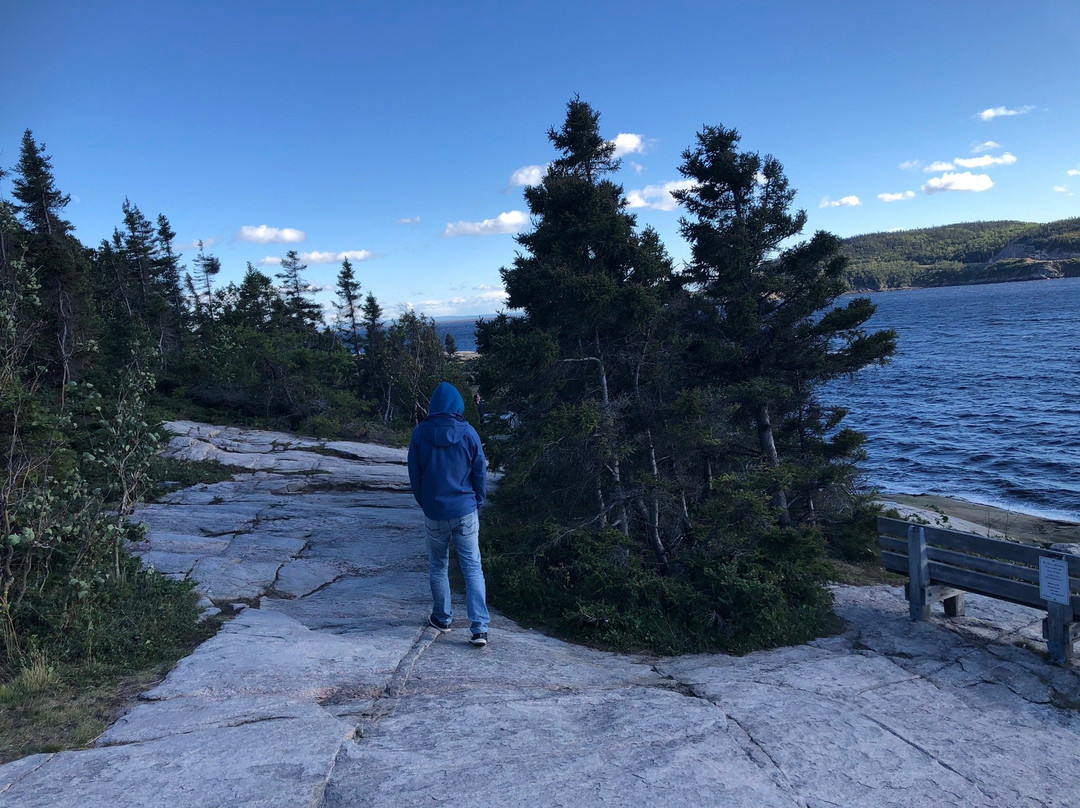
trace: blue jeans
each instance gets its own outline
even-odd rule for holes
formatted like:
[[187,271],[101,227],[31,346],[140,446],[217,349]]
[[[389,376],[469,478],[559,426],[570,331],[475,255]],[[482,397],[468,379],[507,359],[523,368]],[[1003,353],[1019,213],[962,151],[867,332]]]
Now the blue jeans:
[[433,602],[432,617],[438,622],[448,626],[453,618],[448,573],[450,544],[454,545],[465,581],[466,591],[466,608],[473,633],[487,632],[490,619],[486,603],[486,587],[482,567],[478,540],[479,534],[479,517],[476,511],[464,516],[446,520],[434,520],[424,517],[426,537],[426,547],[430,563],[429,578]]

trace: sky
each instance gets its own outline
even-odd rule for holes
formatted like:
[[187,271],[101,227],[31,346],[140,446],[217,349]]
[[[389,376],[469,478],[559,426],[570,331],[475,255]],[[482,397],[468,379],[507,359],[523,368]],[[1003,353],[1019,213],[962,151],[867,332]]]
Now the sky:
[[[73,199],[65,212],[83,243],[94,247],[122,224],[121,206],[128,198],[149,218],[167,215],[189,268],[199,241],[224,264],[217,283],[240,282],[248,262],[272,276],[288,249],[299,252],[319,301],[329,306],[342,258],[349,258],[365,294],[372,291],[390,317],[409,307],[435,317],[487,315],[503,308],[500,272],[520,250],[513,235],[531,226],[522,191],[555,156],[546,131],[562,125],[567,102],[576,95],[600,113],[601,134],[615,143],[623,165],[616,177],[640,226],[653,225],[677,263],[689,259],[670,189],[683,180],[677,168],[703,125],[737,128],[743,149],[777,157],[808,216],[806,236],[823,229],[843,236],[979,220],[1051,221],[1080,215],[1080,2],[1076,0],[758,0],[574,2],[247,2],[113,2],[0,0],[4,32],[0,58],[0,167],[14,167],[25,128],[47,148],[58,187]],[[0,193],[11,199],[10,176]]]

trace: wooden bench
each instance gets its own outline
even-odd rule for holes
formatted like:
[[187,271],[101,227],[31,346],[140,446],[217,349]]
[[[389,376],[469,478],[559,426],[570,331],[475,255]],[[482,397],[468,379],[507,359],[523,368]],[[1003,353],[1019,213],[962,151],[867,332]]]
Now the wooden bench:
[[[882,517],[877,520],[883,567],[887,570],[908,576],[907,592],[912,620],[928,620],[932,603],[943,601],[946,616],[962,616],[965,612],[964,593],[970,592],[1044,610],[1049,614],[1043,621],[1043,638],[1047,640],[1050,659],[1061,664],[1073,657],[1073,643],[1080,633],[1080,557],[1040,547]],[[1068,572],[1053,579],[1040,579],[1040,568],[1055,565],[1060,572],[1063,559]],[[1045,599],[1041,583],[1057,600]],[[1051,563],[1039,562],[1042,558],[1054,559]],[[1063,579],[1067,579],[1067,588],[1063,588]]]

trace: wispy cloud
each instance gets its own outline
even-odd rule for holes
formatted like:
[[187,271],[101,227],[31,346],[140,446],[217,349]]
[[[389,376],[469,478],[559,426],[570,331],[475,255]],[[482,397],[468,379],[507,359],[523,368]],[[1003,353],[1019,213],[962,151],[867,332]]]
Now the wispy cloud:
[[505,304],[507,294],[502,287],[486,289],[475,295],[467,296],[458,296],[446,299],[430,299],[414,301],[408,301],[403,304],[405,309],[422,312],[428,316],[445,316],[480,311],[486,313],[493,312]]
[[293,228],[278,228],[265,225],[257,226],[242,226],[238,234],[239,240],[257,243],[287,243],[300,242],[306,240],[306,232]]
[[971,152],[977,154],[1002,148],[1001,144],[991,140],[992,141],[986,141],[982,143],[973,145],[971,148]]
[[1068,187],[1060,185],[1056,185],[1052,187],[1054,192],[1063,193],[1068,193]]
[[529,223],[529,215],[517,210],[500,213],[497,217],[476,222],[460,221],[447,224],[443,234],[448,237],[467,236],[480,236],[521,232]]
[[678,202],[672,195],[673,191],[686,190],[695,186],[696,182],[692,180],[679,180],[656,185],[649,185],[641,189],[628,191],[626,198],[628,207],[633,209],[644,208],[666,211],[674,210],[678,206]]
[[849,195],[836,200],[832,200],[827,196],[823,198],[819,206],[821,208],[833,207],[833,208],[862,206],[862,202],[858,196],[853,195]]
[[926,173],[933,173],[953,170],[955,167],[951,162],[936,161],[922,169]]
[[1068,176],[1080,176],[1080,169],[1070,169],[1066,172]]
[[964,168],[983,168],[995,165],[1009,165],[1014,164],[1017,160],[1016,156],[1008,152],[999,156],[985,155],[974,158],[956,158],[953,162],[958,166]]
[[519,168],[513,172],[508,183],[508,188],[534,186],[540,184],[548,168],[548,164],[541,165],[530,165]]
[[909,190],[904,192],[892,193],[882,193],[877,195],[877,198],[883,202],[895,202],[910,199],[915,197],[915,193]]
[[[351,251],[327,252],[320,251],[302,252],[298,254],[299,260],[305,264],[323,264],[338,263],[347,259],[351,261],[360,262],[370,260],[378,256],[367,250],[349,250]],[[267,256],[259,261],[259,266],[279,265],[283,259],[278,256]]]
[[630,166],[639,176],[644,172],[645,168],[643,165],[635,161],[629,161]]
[[969,171],[961,173],[946,173],[941,176],[930,179],[922,188],[923,193],[929,194],[948,191],[959,191],[980,192],[988,190],[994,185],[988,174],[973,174]]
[[902,162],[898,166],[901,170],[910,171],[918,169],[921,165],[921,161],[917,159],[913,159]]
[[177,251],[190,250],[198,250],[200,240],[204,249],[209,249],[219,240],[215,237],[208,237],[210,238],[197,239],[193,241],[174,245],[174,247]]
[[615,146],[614,157],[617,158],[630,154],[644,154],[648,147],[648,142],[642,135],[633,133],[619,133],[612,142]]
[[1033,110],[1034,106],[1027,105],[1013,109],[1002,106],[986,109],[976,113],[975,117],[983,121],[988,121],[998,117],[1005,117],[1021,115],[1025,114]]
[[421,220],[421,217],[418,215],[414,217],[398,219],[395,224],[404,225],[418,224]]

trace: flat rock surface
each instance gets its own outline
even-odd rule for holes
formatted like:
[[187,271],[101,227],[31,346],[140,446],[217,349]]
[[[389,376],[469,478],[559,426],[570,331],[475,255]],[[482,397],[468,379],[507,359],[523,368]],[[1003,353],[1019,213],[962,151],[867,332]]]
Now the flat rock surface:
[[471,647],[461,601],[454,630],[442,635],[425,626],[430,606],[419,510],[403,488],[405,451],[176,421],[173,452],[250,468],[230,481],[186,489],[139,511],[149,537],[132,549],[164,572],[191,575],[216,608],[249,604],[109,728],[92,749],[29,757],[0,767],[0,807],[107,806],[527,806],[876,806],[1080,806],[1080,679],[1075,668],[1049,665],[1040,636],[1040,612],[969,594],[966,617],[912,624],[900,588],[835,586],[836,609],[847,625],[843,633],[801,646],[738,656],[705,655],[663,659],[607,653],[558,641],[494,614],[489,647]]

